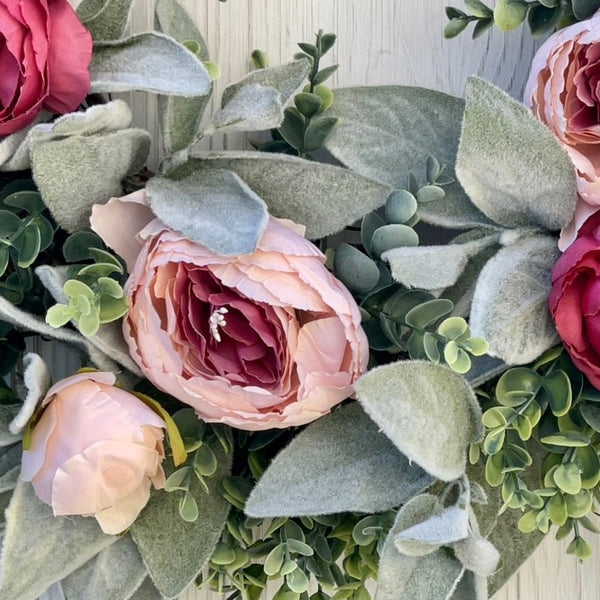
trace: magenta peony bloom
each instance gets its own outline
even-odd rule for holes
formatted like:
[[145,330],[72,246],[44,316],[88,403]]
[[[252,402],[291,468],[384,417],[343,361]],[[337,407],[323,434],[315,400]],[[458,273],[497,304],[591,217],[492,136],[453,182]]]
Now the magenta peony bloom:
[[577,368],[584,373],[593,385],[600,390],[600,213],[595,213],[580,229],[577,239],[567,249],[557,262],[552,275],[553,284],[549,299],[549,305],[558,333]]
[[81,23],[67,0],[0,0],[0,136],[11,134],[29,125],[43,108],[61,114],[74,111],[84,99],[90,87],[90,76],[88,70],[92,55],[92,37]]
[[588,20],[574,24],[557,32],[546,41],[535,56],[524,96],[524,103],[531,107],[535,115],[551,129],[566,149],[576,169],[579,198],[573,221],[562,233],[559,246],[564,250],[575,237],[578,229],[588,217],[600,207],[600,88],[598,84],[600,79],[600,12]]
[[33,429],[29,449],[23,452],[21,477],[26,481],[31,481],[39,498],[51,506],[55,515],[73,515],[94,516],[106,534],[118,534],[131,525],[148,501],[151,487],[163,488],[165,479],[161,464],[164,458],[163,442],[165,422],[140,400],[128,392],[114,386],[115,375],[104,372],[90,372],[75,375],[62,380],[51,388],[43,402],[44,411]]
[[350,293],[324,266],[324,256],[314,245],[279,221],[270,220],[255,252],[236,256],[221,256],[169,230],[155,218],[139,234],[145,243],[136,259],[131,243],[134,233],[114,223],[136,223],[134,229],[152,216],[143,204],[143,192],[130,197],[94,207],[92,226],[130,264],[130,277],[126,286],[131,308],[124,320],[124,333],[132,356],[146,376],[159,388],[193,407],[203,419],[249,430],[256,430],[305,424],[329,412],[331,408],[353,393],[353,383],[365,370],[368,358],[368,344],[360,323],[360,313]]

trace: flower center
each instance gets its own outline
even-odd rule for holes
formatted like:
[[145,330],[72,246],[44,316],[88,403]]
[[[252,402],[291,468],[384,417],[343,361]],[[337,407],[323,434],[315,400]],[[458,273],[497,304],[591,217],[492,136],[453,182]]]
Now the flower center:
[[209,319],[209,329],[212,337],[217,343],[221,342],[221,336],[219,331],[219,327],[225,327],[227,324],[224,315],[228,313],[228,309],[224,307],[220,307],[212,312]]

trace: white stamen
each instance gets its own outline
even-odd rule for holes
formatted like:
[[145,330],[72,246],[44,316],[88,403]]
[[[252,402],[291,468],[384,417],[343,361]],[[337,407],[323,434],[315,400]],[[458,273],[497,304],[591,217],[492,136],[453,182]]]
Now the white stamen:
[[219,327],[224,327],[228,324],[223,316],[228,313],[228,309],[224,307],[221,307],[212,313],[209,319],[209,324],[210,332],[212,336],[216,342],[221,342],[221,336],[219,331]]

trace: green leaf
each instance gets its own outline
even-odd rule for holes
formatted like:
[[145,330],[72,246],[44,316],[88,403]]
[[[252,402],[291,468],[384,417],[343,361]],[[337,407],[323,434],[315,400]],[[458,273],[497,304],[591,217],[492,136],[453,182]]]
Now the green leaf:
[[[158,96],[158,115],[163,141],[164,152],[167,156],[185,149],[192,145],[199,136],[200,122],[211,92],[210,88],[204,96],[186,98],[175,96]],[[206,45],[194,22],[176,0],[157,0],[155,8],[155,24],[157,29],[172,37],[180,43],[192,41],[196,43],[200,49],[199,56],[200,60],[206,61],[210,58]]]
[[221,535],[230,507],[229,503],[217,492],[220,480],[230,472],[232,455],[226,455],[220,446],[216,445],[213,450],[217,458],[218,468],[216,475],[206,480],[210,493],[206,494],[196,479],[191,480],[190,491],[198,506],[199,518],[194,522],[186,522],[179,515],[179,500],[177,493],[168,493],[158,490],[153,492],[148,504],[133,524],[130,531],[151,577],[158,590],[168,598],[176,598],[200,572],[209,559]]
[[17,231],[18,231],[22,224],[21,219],[17,215],[12,212],[8,210],[0,210],[0,238],[8,238]]
[[18,266],[24,269],[32,265],[39,253],[41,245],[41,236],[40,231],[35,224],[31,224],[23,229],[21,234],[13,240],[14,247],[18,254]]
[[[30,483],[19,481],[7,510],[6,517],[7,521],[2,550],[1,576],[2,584],[0,591],[3,598],[18,598],[22,600],[32,600],[41,594],[53,583],[65,577],[83,565],[101,551],[115,542],[117,538],[103,533],[95,519],[76,516],[66,516],[54,517],[51,508],[38,499]],[[23,569],[23,565],[31,565],[32,568]]]
[[365,294],[375,287],[379,280],[380,274],[376,263],[366,255],[353,246],[343,243],[335,250],[334,263],[334,270],[337,277],[351,290],[361,294]]
[[274,548],[271,551],[267,556],[264,563],[264,571],[267,576],[274,576],[278,574],[283,564],[285,548],[283,544],[279,544]]
[[562,9],[558,6],[550,8],[543,6],[534,6],[530,8],[528,15],[528,25],[534,38],[538,38],[552,32],[557,26],[560,21],[562,14]]
[[406,190],[400,190],[393,193],[388,199],[385,206],[385,218],[388,223],[405,223],[411,219],[415,214],[418,208],[417,201],[413,194],[412,194]]
[[404,530],[414,522],[416,515],[421,514],[421,506],[416,503],[404,507],[399,511],[396,521],[387,538],[381,556],[378,579],[378,586],[374,600],[396,600],[400,597],[416,600],[429,600],[433,599],[448,600],[465,571],[462,564],[443,549],[438,550],[425,556],[408,556],[400,552],[395,545],[394,541],[399,533]]
[[543,437],[540,441],[544,443],[571,448],[587,446],[592,442],[589,437],[582,433],[577,431],[565,431],[565,432]]
[[460,477],[465,472],[467,449],[471,442],[480,441],[483,437],[483,427],[481,423],[481,410],[472,390],[463,378],[445,367],[427,362],[415,361],[403,361],[375,368],[359,379],[355,387],[357,396],[369,415],[373,418],[401,452],[435,477],[447,481]]
[[222,102],[222,108],[216,112],[206,130],[206,134],[228,131],[257,131],[280,127],[284,117],[283,109],[292,95],[302,84],[309,72],[311,66],[307,60],[300,60],[271,68],[255,70],[247,75],[240,81],[228,87],[224,92]]
[[[378,429],[377,425],[367,417],[357,402],[339,409],[312,424],[302,432],[274,459],[249,497],[245,509],[248,514],[255,517],[313,515],[329,514],[348,511],[379,512],[401,504],[430,484],[431,478],[417,466],[410,463]],[[304,457],[300,462],[298,456]]]
[[128,598],[141,584],[147,575],[147,572],[136,546],[130,536],[126,534],[81,567],[61,581],[61,586],[66,600],[73,600],[109,598]]
[[510,31],[516,29],[523,21],[527,15],[528,5],[524,0],[500,0],[494,8],[494,21],[499,28],[504,31]]
[[320,238],[337,232],[372,210],[384,204],[391,191],[388,186],[369,180],[346,169],[286,155],[272,155],[254,152],[198,153],[196,160],[192,160],[173,173],[173,177],[181,177],[200,169],[224,169],[234,171],[257,194],[266,202],[270,213],[277,217],[289,218],[307,227],[307,237],[311,239]]
[[[201,60],[181,44],[170,37],[156,32],[138,34],[125,39],[96,43],[90,68],[91,82],[90,93],[108,93],[138,90],[159,94],[172,94],[186,97],[195,96],[204,96],[210,92],[211,80]],[[169,76],[163,77],[166,72]]]
[[384,253],[394,248],[402,246],[417,246],[419,242],[419,238],[416,232],[411,227],[401,224],[389,224],[378,228],[373,233],[371,240],[371,251],[375,256],[379,256]]
[[493,11],[489,8],[480,0],[464,0],[464,4],[469,10],[472,15],[479,18],[488,18],[493,15]]
[[573,12],[576,18],[581,21],[590,17],[594,14],[594,12],[600,8],[600,0],[572,0],[572,4]]
[[441,245],[396,248],[385,252],[382,258],[389,262],[394,279],[399,282],[409,287],[418,287],[426,289],[437,289],[450,287],[456,283],[467,266],[469,260],[483,250],[495,244],[498,238],[498,234],[493,234],[468,243]]
[[[460,99],[424,88],[395,86],[336,89],[335,102],[327,115],[341,118],[341,122],[336,134],[327,142],[327,147],[337,159],[354,171],[366,176],[389,184],[396,189],[404,189],[410,170],[417,168],[416,176],[424,180],[427,158],[433,155],[444,166],[449,177],[454,177],[454,166],[465,103]],[[456,182],[444,188],[446,194],[443,202],[434,202],[420,206],[419,215],[424,221],[445,226],[462,228],[491,223],[469,200]]]
[[535,235],[520,239],[513,244],[502,248],[483,268],[478,279],[472,302],[470,325],[473,335],[483,338],[489,342],[489,353],[501,359],[508,364],[523,364],[533,361],[557,341],[556,331],[547,304],[551,283],[551,271],[559,255],[555,239],[548,236]]
[[340,124],[340,119],[336,117],[326,116],[321,116],[312,119],[305,132],[303,147],[303,151],[308,152],[315,151],[325,146]]
[[449,300],[436,298],[432,300],[419,304],[406,313],[404,320],[409,325],[418,329],[424,329],[452,311],[453,307],[453,303]]
[[31,216],[42,212],[45,210],[45,206],[38,191],[30,190],[24,190],[22,191],[14,192],[3,199],[4,205],[26,210]]
[[531,111],[494,86],[478,78],[472,77],[467,82],[465,115],[457,161],[457,173],[460,183],[476,206],[488,217],[497,223],[509,227],[538,227],[554,230],[562,228],[570,222],[574,210],[576,197],[574,171],[567,154],[551,131],[532,115]]
[[104,203],[109,197],[122,195],[121,181],[128,173],[141,168],[147,158],[150,146],[150,136],[147,131],[136,129],[125,129],[120,131],[100,135],[67,137],[63,139],[53,139],[53,134],[37,135],[32,143],[31,159],[34,179],[39,188],[45,203],[55,219],[62,228],[70,232],[89,227],[89,215],[93,204]]
[[337,71],[339,65],[333,65],[320,70],[313,79],[313,85],[319,85],[323,83]]
[[[119,39],[123,37],[126,28],[130,13],[132,4],[132,0],[104,0],[101,4],[96,0],[83,0],[77,8],[77,12],[86,28],[91,32],[94,41]],[[100,4],[101,8],[98,10]]]
[[296,108],[292,107],[289,107],[284,110],[284,118],[279,131],[281,135],[288,144],[297,150],[303,146],[305,120]]
[[149,202],[154,214],[168,226],[188,238],[220,254],[227,255],[244,254],[253,252],[267,223],[268,217],[266,205],[235,173],[217,169],[191,173],[181,177],[153,178],[149,181],[146,188]]

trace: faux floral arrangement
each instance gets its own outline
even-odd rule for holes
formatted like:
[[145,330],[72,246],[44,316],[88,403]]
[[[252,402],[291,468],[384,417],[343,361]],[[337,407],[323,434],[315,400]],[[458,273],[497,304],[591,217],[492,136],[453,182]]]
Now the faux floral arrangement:
[[[15,600],[38,598],[140,600],[178,597],[192,581],[235,599],[265,599],[270,581],[274,600],[300,600],[485,599],[506,581],[554,524],[558,537],[572,537],[568,552],[583,560],[590,555],[585,530],[598,531],[593,517],[600,490],[600,356],[598,96],[600,17],[592,15],[599,2],[499,2],[493,12],[478,0],[464,0],[471,14],[448,8],[450,36],[475,19],[477,34],[495,22],[507,29],[527,18],[534,34],[574,22],[551,36],[536,55],[523,105],[481,79],[469,80],[464,100],[422,88],[390,87],[330,89],[324,84],[337,66],[324,64],[336,35],[321,32],[288,64],[270,67],[261,51],[252,54],[256,69],[226,89],[220,110],[203,118],[217,70],[198,30],[175,0],[156,0],[156,31],[124,38],[130,0],[83,0],[75,12],[65,0],[0,0],[0,369],[11,383],[0,386],[0,490],[1,521],[0,594]],[[132,126],[128,105],[109,94],[136,89],[158,95],[164,162],[155,176],[144,169],[151,136]],[[42,358],[24,350],[32,334],[81,350],[84,369],[54,383]],[[200,152],[195,146],[201,138],[228,131],[253,132],[255,151]]]

